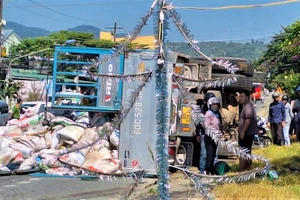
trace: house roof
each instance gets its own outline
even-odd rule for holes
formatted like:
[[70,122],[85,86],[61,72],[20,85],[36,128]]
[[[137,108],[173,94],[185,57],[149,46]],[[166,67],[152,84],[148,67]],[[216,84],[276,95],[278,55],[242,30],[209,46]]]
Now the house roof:
[[22,39],[16,34],[14,30],[10,29],[2,29],[2,34],[4,38],[4,40],[5,40],[11,36],[9,35],[15,34],[17,38],[21,41]]

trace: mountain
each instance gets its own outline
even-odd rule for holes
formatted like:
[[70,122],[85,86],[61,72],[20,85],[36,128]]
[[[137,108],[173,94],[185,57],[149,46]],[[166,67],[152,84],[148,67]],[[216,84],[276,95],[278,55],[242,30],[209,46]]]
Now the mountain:
[[[208,56],[213,57],[235,57],[244,58],[251,61],[258,59],[267,48],[267,44],[263,43],[265,42],[255,40],[251,40],[251,41],[245,43],[231,42],[199,42],[197,45],[201,48],[201,52],[202,52]],[[172,50],[186,54],[194,57],[195,56],[199,56],[199,54],[192,48],[191,48],[189,44],[185,43],[169,43],[168,45]]]
[[31,37],[46,36],[50,34],[51,32],[45,29],[33,27],[29,27],[13,22],[8,21],[5,27],[5,29],[12,29],[16,32],[18,36],[22,38]]
[[[8,21],[5,27],[5,29],[12,29],[16,32],[18,36],[22,38],[33,37],[46,36],[52,33],[51,31],[42,28],[32,27],[28,27],[15,22],[12,22]],[[80,26],[75,26],[77,27],[67,29],[68,31],[83,32],[87,32],[91,33],[96,37],[94,38],[99,38],[100,30],[100,29],[94,26],[86,25],[82,25]]]
[[67,29],[68,31],[81,32],[85,32],[94,33],[92,34],[96,37],[95,38],[99,39],[99,35],[101,30],[98,28],[94,26],[88,25],[79,25],[81,26],[77,26],[73,28]]

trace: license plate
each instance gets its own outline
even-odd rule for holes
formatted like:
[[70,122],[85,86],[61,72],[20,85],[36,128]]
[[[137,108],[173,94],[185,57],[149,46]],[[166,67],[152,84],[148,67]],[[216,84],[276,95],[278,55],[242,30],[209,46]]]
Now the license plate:
[[182,114],[181,123],[184,124],[190,124],[191,122],[191,108],[189,107],[183,107],[182,110]]

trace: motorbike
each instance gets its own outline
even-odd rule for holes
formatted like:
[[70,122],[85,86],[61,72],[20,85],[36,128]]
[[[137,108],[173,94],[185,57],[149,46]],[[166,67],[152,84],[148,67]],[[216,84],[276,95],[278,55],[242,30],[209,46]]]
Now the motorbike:
[[258,133],[255,135],[254,140],[254,144],[259,146],[262,147],[266,147],[272,145],[272,139],[267,133],[267,131],[269,131],[266,124],[266,120],[260,117],[257,117],[258,125]]

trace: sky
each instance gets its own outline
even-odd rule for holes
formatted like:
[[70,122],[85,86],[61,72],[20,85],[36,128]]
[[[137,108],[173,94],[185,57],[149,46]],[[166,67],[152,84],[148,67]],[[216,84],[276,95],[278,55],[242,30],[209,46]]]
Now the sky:
[[[4,0],[3,19],[19,23],[26,26],[43,28],[52,31],[57,31],[75,27],[79,25],[93,25],[105,31],[105,28],[113,26],[114,22],[123,29],[118,30],[118,33],[130,33],[140,20],[141,17],[147,13],[153,1],[151,0]],[[212,10],[197,10],[175,9],[181,14],[182,20],[187,26],[197,41],[235,41],[240,42],[252,39],[268,42],[274,34],[279,33],[282,26],[287,26],[300,18],[300,2],[298,2],[282,5],[258,8],[236,9]],[[215,7],[237,5],[264,4],[281,1],[279,0],[172,0],[173,6],[196,7]],[[167,40],[171,42],[180,42],[185,40],[170,20],[170,29],[168,32]],[[153,35],[153,18],[151,18],[141,33],[141,35]]]

